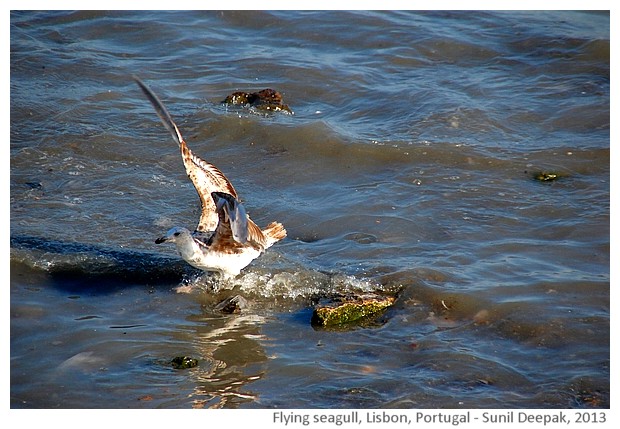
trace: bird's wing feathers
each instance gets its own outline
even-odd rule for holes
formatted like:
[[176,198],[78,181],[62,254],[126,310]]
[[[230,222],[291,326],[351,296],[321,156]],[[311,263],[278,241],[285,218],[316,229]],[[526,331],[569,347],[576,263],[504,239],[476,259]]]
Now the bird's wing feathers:
[[234,240],[241,244],[246,244],[248,237],[248,217],[242,204],[233,196],[227,193],[217,192],[212,192],[212,196],[218,215],[220,224],[224,223],[228,223]]
[[248,218],[247,233],[248,238],[246,239],[249,241],[257,244],[263,248],[267,248],[267,241],[261,229],[252,220]]
[[212,194],[219,220],[216,233],[217,240],[227,240],[230,245],[231,239],[237,243],[243,245],[249,244],[258,248],[263,249],[266,243],[266,239],[261,230],[247,215],[243,205],[233,196],[229,194],[220,192],[214,192]]
[[237,199],[237,193],[233,186],[223,173],[211,163],[205,161],[196,155],[189,149],[178,128],[167,110],[163,104],[151,89],[136,76],[133,78],[154,107],[164,126],[168,129],[176,143],[179,145],[184,165],[188,176],[192,182],[199,196],[201,203],[201,216],[196,230],[200,232],[212,231],[216,229],[218,222],[218,218],[211,194],[213,192],[223,192],[231,195]]
[[188,176],[192,182],[199,196],[201,203],[201,216],[196,230],[200,232],[214,231],[217,226],[218,218],[211,194],[213,192],[224,192],[237,198],[237,193],[233,186],[223,173],[216,167],[212,164],[205,161],[193,153],[187,146],[185,141],[181,141],[180,149],[184,165]]
[[166,108],[156,95],[141,79],[134,75],[133,77],[136,82],[149,100],[155,109],[157,114],[166,128],[168,129],[176,143],[180,145],[183,140],[183,138],[181,134]]

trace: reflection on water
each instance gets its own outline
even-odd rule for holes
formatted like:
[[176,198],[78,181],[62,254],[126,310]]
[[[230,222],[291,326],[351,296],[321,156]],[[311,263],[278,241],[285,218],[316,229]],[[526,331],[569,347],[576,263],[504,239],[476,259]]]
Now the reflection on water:
[[[609,264],[610,260],[609,13],[578,12],[191,12],[18,12],[11,13],[11,268],[11,406],[15,408],[507,408],[603,408],[609,406]],[[198,198],[184,171],[175,145],[130,77],[137,73],[161,96],[194,151],[220,168],[232,181],[252,218],[260,225],[278,218],[290,234],[228,283],[190,268],[171,248],[158,247],[153,241],[174,224],[193,228],[199,216]],[[326,296],[376,291],[397,296],[396,303],[371,324],[336,330],[314,329],[310,323],[313,305]],[[266,89],[279,90],[295,115],[264,115],[219,104],[228,93]],[[224,314],[217,305],[238,294],[245,304],[239,313]],[[170,363],[178,355],[198,359],[196,368],[174,369]]]

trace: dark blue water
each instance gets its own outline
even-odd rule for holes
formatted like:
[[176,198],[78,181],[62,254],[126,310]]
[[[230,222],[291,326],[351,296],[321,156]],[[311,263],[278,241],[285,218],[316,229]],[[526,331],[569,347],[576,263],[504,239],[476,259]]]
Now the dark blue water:
[[[15,12],[11,12],[10,174],[10,389],[11,408],[608,408],[610,404],[610,15],[603,12],[233,12]],[[177,149],[130,75],[137,74],[161,96],[194,152],[218,166],[233,182],[253,219],[261,226],[278,219],[290,233],[249,266],[232,284],[223,285],[194,271],[169,248],[153,242],[174,224],[194,228],[199,216],[198,198],[184,171]],[[309,324],[313,306],[323,296],[372,291],[394,294],[397,302],[372,325],[336,331],[316,330]],[[276,88],[295,114],[267,114],[220,104],[229,93]],[[249,302],[239,314],[222,314],[216,304],[237,293]],[[170,367],[174,356],[193,356],[200,365],[184,371]],[[535,179],[543,173],[556,180]]]

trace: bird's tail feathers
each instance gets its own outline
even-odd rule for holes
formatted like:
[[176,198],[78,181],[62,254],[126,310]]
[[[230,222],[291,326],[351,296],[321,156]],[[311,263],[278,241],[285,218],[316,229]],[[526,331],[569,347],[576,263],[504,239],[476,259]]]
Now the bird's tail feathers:
[[269,247],[276,242],[286,237],[287,232],[281,223],[277,222],[272,222],[264,229],[262,231],[267,240],[266,246],[265,248]]

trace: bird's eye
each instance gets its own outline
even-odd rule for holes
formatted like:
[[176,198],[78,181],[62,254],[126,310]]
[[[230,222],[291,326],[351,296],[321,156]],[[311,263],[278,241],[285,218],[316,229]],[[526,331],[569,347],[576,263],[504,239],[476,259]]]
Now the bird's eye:
[[181,235],[180,234],[180,232],[176,232],[172,235],[177,236]]

